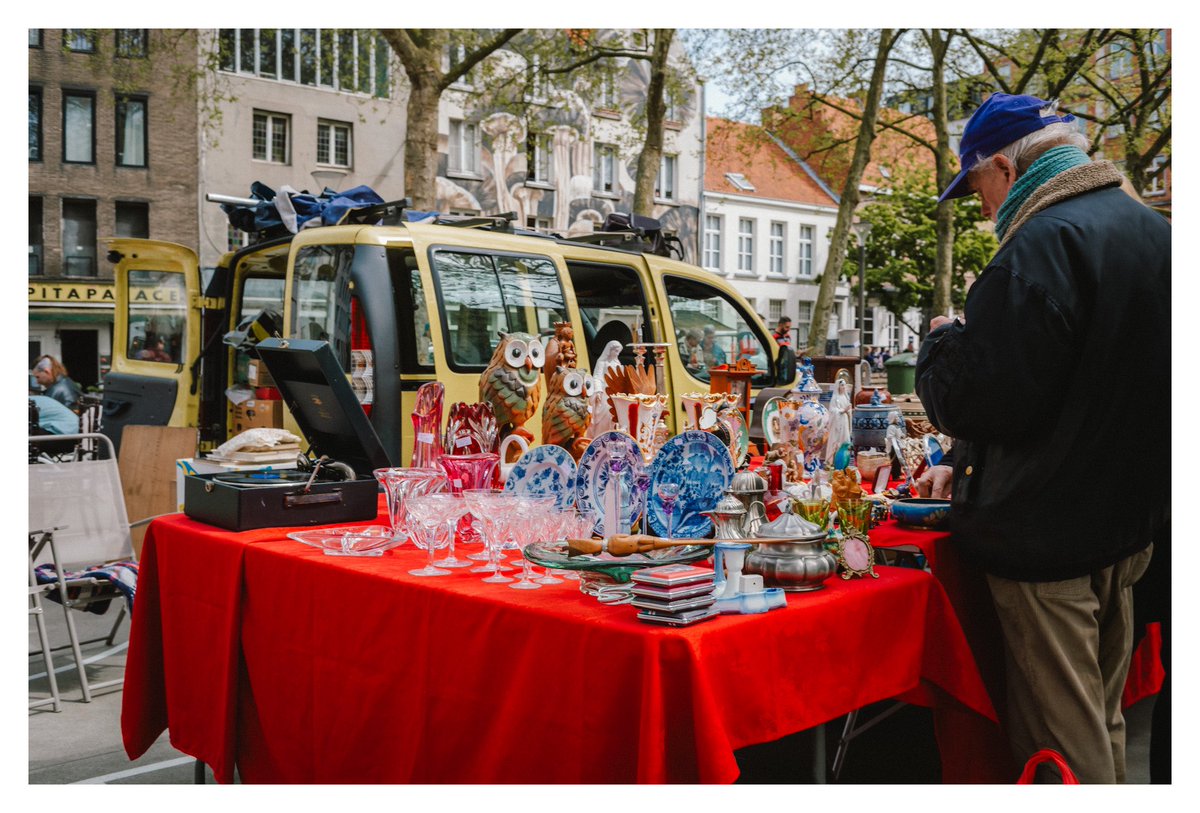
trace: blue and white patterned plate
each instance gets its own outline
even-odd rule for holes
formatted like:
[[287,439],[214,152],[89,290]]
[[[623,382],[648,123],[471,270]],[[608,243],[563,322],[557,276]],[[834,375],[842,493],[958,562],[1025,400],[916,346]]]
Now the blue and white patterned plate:
[[542,497],[555,497],[558,509],[570,507],[575,501],[576,462],[566,450],[556,445],[540,445],[529,450],[514,464],[505,482],[504,490],[521,496]]
[[605,525],[604,509],[605,505],[604,497],[611,475],[610,463],[622,452],[626,461],[620,475],[622,528],[630,529],[640,512],[639,478],[644,480],[645,466],[639,446],[632,437],[622,431],[609,431],[595,438],[580,457],[576,479],[576,506],[580,511],[593,513],[597,518],[594,528],[596,533],[603,534]]
[[659,482],[676,482],[682,485],[674,506],[672,536],[680,538],[704,538],[712,528],[712,521],[701,512],[713,510],[732,481],[734,469],[729,449],[713,434],[701,431],[685,431],[668,440],[658,452],[651,466],[651,478],[647,512],[651,529],[658,535],[665,536],[667,529],[667,519],[662,500],[657,495]]

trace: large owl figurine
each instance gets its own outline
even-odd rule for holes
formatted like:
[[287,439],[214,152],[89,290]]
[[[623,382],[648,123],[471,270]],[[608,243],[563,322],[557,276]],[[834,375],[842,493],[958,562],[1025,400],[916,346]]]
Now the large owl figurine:
[[491,404],[502,437],[515,432],[532,442],[532,436],[522,425],[536,413],[540,400],[540,373],[545,361],[544,349],[541,339],[535,335],[521,332],[509,333],[500,332],[500,341],[487,368],[481,376],[479,386],[480,400]]
[[542,417],[542,443],[561,446],[578,459],[575,448],[577,440],[586,434],[589,423],[589,409],[588,402],[593,391],[592,377],[586,371],[571,367],[559,366],[550,380]]

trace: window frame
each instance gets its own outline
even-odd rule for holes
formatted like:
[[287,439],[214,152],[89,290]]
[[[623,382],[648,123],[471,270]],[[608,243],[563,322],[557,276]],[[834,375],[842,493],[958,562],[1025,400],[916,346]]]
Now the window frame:
[[[704,224],[704,239],[702,259],[703,267],[717,272],[721,272],[721,242],[723,227],[723,215],[706,213]],[[710,219],[715,222],[716,228],[710,228]],[[711,258],[715,258],[715,263],[711,264],[707,261]],[[714,238],[710,243],[710,237]]]
[[28,28],[30,41],[28,47],[31,48],[44,48],[44,29],[38,28]]
[[[527,136],[526,155],[527,163],[526,184],[530,185],[553,188],[554,180],[553,147],[553,136],[549,133],[530,130]],[[544,162],[545,168],[544,178],[540,168]]]
[[[114,200],[114,232],[117,237],[125,237],[149,239],[150,235],[150,202],[142,200],[119,200]],[[144,214],[144,234],[121,234],[119,227],[121,223],[121,210],[132,211],[136,210]]]
[[[768,275],[776,277],[786,277],[785,256],[786,232],[786,224],[782,221],[770,221]],[[777,226],[779,234],[775,234]]]
[[[72,53],[94,54],[96,51],[96,33],[94,29],[63,29],[63,38],[64,48],[68,51]],[[86,47],[76,48],[73,44],[77,42],[82,42],[86,44]]]
[[[148,58],[149,34],[149,29],[115,29],[114,34],[114,55],[119,58]],[[122,43],[122,32],[140,32],[140,51],[133,51],[128,49],[129,41]],[[136,36],[133,41],[137,41]]]
[[[330,119],[318,118],[317,125],[316,163],[320,165],[349,169],[353,168],[353,127],[352,123]],[[346,135],[346,159],[344,163],[337,161],[335,132],[340,129],[344,130]],[[328,130],[325,148],[327,152],[326,160],[322,161],[320,157],[322,146],[322,127]]]
[[[617,165],[619,151],[616,144],[595,141],[593,151],[593,194],[603,197],[620,197],[619,176]],[[606,182],[610,185],[610,189],[604,188]],[[606,179],[606,174],[612,177]]]
[[812,320],[814,308],[814,302],[806,300],[799,300],[797,303],[797,315],[793,324],[797,332],[797,347],[807,347],[809,335],[811,332]]
[[[309,87],[334,89],[341,92],[376,98],[390,98],[391,72],[391,51],[381,36],[371,38],[363,29],[337,28],[252,28],[217,29],[219,71]],[[274,67],[264,72],[261,64],[264,32],[273,32]],[[364,44],[368,52],[363,59]]]
[[[675,186],[678,175],[678,154],[664,152],[661,157],[659,171],[655,181],[654,197],[659,200],[672,203],[676,202]],[[665,175],[669,179],[669,184],[663,185],[662,180]]]
[[[447,175],[454,177],[462,177],[470,179],[480,179],[481,149],[479,124],[468,119],[451,118],[449,122],[448,133],[448,150]],[[464,136],[470,132],[470,144],[466,146]],[[463,159],[469,154],[469,166],[463,166]]]
[[[94,198],[62,197],[60,210],[62,223],[60,239],[62,251],[62,276],[70,278],[90,279],[98,277],[98,262],[99,258],[98,245],[98,201]],[[77,256],[69,253],[65,242],[68,230],[66,225],[68,221],[67,214],[67,207],[74,204],[90,204],[92,220],[93,239],[90,274],[75,274],[69,273],[68,259]]]
[[[291,132],[292,128],[291,115],[254,108],[252,112],[252,160],[282,166],[291,165],[291,153],[292,141]],[[276,161],[271,158],[275,132],[272,123],[277,120],[281,120],[285,128],[285,137],[284,160]],[[258,157],[254,140],[259,116],[265,117],[267,124],[264,141],[264,157]]]
[[[116,94],[114,98],[114,164],[119,167],[145,169],[149,167],[149,123],[148,96],[141,94]],[[122,111],[123,106],[131,102],[139,102],[142,106],[142,163],[129,163],[122,160],[122,150],[121,145],[123,141]]]
[[[62,88],[62,160],[64,164],[87,165],[96,165],[96,142],[97,138],[96,129],[97,122],[96,113],[96,106],[97,96],[95,90],[86,90]],[[72,97],[79,98],[86,98],[90,100],[90,142],[89,147],[90,159],[85,161],[74,160],[67,157],[70,140],[68,136],[69,132],[67,123],[68,109],[67,99]]]
[[[29,273],[30,276],[45,276],[45,197],[41,195],[29,195],[29,228],[30,232],[29,259],[34,262],[35,266]],[[36,208],[36,241],[34,238],[35,210]]]
[[798,254],[797,275],[798,279],[813,279],[815,275],[814,265],[815,257],[815,239],[816,227],[812,224],[798,224]]
[[[753,218],[739,217],[738,226],[737,262],[736,271],[740,274],[751,275],[755,273],[754,264],[756,220]],[[743,228],[748,224],[750,226],[748,232]]]

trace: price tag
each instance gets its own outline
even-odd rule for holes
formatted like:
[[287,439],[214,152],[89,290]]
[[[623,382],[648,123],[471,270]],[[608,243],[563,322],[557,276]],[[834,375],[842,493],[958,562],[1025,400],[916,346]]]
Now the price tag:
[[461,489],[463,484],[461,479],[454,479],[452,482],[452,486],[456,489]]
[[471,445],[473,439],[469,436],[464,436],[457,439],[455,443],[456,448],[462,448]]
[[434,434],[427,432],[422,432],[417,434],[417,439],[419,443],[428,444],[432,444],[434,441]]

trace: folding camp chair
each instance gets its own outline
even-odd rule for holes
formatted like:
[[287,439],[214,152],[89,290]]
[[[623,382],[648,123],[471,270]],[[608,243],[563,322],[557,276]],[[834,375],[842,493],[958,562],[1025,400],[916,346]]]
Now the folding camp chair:
[[[102,640],[111,645],[126,613],[124,596],[111,580],[79,571],[116,562],[132,562],[135,558],[116,457],[111,441],[101,433],[55,436],[56,441],[75,441],[77,453],[52,459],[44,455],[29,464],[29,522],[31,565],[52,564],[56,578],[49,586],[63,606],[70,643],[56,648],[70,647],[77,667],[84,703],[91,700],[92,691],[123,684],[123,678],[92,684],[87,679],[82,647]],[[71,610],[82,610],[101,601],[115,601],[121,606],[109,635],[80,642]],[[30,446],[46,441],[44,437],[29,437]],[[138,521],[134,526],[149,522],[153,517]]]
[[29,594],[30,602],[29,613],[34,618],[38,634],[41,654],[45,665],[51,697],[29,701],[29,709],[51,704],[55,712],[61,711],[61,703],[53,661],[51,648],[45,622],[42,600],[42,595],[53,587],[49,584],[39,584],[35,576],[31,545],[29,556]]

